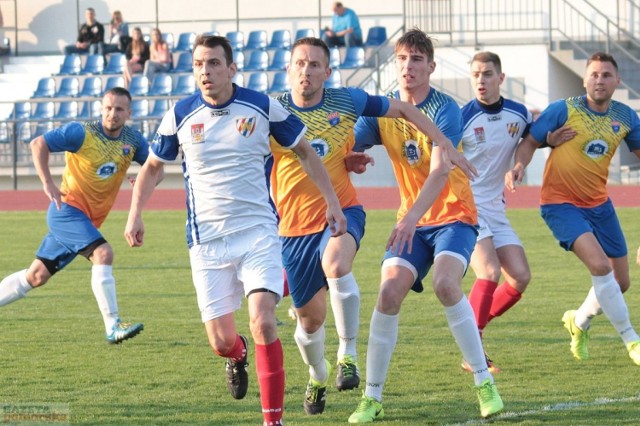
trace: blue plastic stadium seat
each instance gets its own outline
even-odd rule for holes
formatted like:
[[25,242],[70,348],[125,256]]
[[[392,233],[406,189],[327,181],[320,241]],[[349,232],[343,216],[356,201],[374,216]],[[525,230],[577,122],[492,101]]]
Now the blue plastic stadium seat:
[[157,99],[154,103],[153,109],[151,111],[149,115],[151,117],[163,117],[165,113],[169,110],[170,105],[168,99]]
[[73,119],[77,118],[78,114],[78,101],[64,101],[59,103],[59,106],[58,110],[54,116],[55,119]]
[[163,32],[162,35],[163,40],[168,44],[169,48],[169,50],[173,50],[175,45],[175,41],[174,36],[172,32]]
[[268,67],[268,71],[281,71],[285,70],[290,61],[291,55],[291,51],[284,49],[276,50],[274,54],[270,64]]
[[236,67],[238,71],[242,71],[244,69],[245,63],[245,56],[243,51],[238,50],[234,50],[233,53],[233,60],[236,65]]
[[176,96],[191,95],[197,91],[197,87],[195,77],[191,74],[184,74],[177,77],[176,87],[172,91],[171,95]]
[[108,61],[103,71],[103,74],[122,74],[126,65],[127,59],[126,61],[126,57],[123,53],[115,52],[110,54]]
[[79,94],[80,97],[94,97],[102,95],[102,81],[101,77],[93,76],[91,77],[87,77],[83,82],[82,88]]
[[226,33],[226,38],[228,39],[233,50],[243,50],[245,45],[244,40],[244,36],[243,32],[239,31],[231,31]]
[[248,63],[245,64],[244,71],[264,71],[268,69],[269,56],[267,52],[262,50],[253,50],[250,55]]
[[31,116],[31,118],[38,119],[42,119],[53,118],[55,109],[54,106],[54,102],[50,101],[40,102],[36,104],[35,110]]
[[294,41],[296,41],[302,38],[310,37],[314,37],[315,33],[313,29],[309,29],[307,28],[305,29],[298,29],[295,34]]
[[63,62],[61,65],[58,75],[74,75],[79,74],[81,69],[82,63],[81,59],[79,55],[74,53],[74,54],[65,55]]
[[232,82],[236,84],[237,86],[244,87],[245,83],[244,74],[240,72],[237,72],[232,79]]
[[134,99],[131,103],[131,117],[145,117],[149,115],[149,99]]
[[380,26],[376,26],[369,28],[365,43],[365,47],[372,47],[379,46],[385,43],[387,39],[386,27]]
[[39,80],[35,93],[33,93],[32,98],[43,98],[54,97],[55,93],[56,86],[55,79],[51,77],[44,77]]
[[184,32],[179,34],[178,38],[178,42],[173,50],[176,51],[192,51],[196,36],[195,32]]
[[128,89],[132,97],[133,96],[146,96],[149,91],[149,82],[147,77],[143,75],[133,75],[129,85]]
[[83,103],[82,109],[78,117],[80,119],[92,120],[93,119],[101,116],[101,100],[95,100],[93,101],[87,101]]
[[330,59],[329,66],[332,68],[339,68],[341,63],[341,54],[339,48],[335,47],[331,47],[333,48],[330,48]]
[[274,74],[272,82],[266,93],[273,94],[277,94],[285,92],[290,89],[290,85],[288,79],[288,74],[284,71],[279,71]]
[[343,61],[340,65],[340,68],[347,69],[351,69],[360,67],[365,64],[365,51],[363,47],[359,46],[357,47],[350,47],[346,49],[345,57]]
[[60,81],[60,85],[53,97],[74,97],[78,96],[80,87],[79,86],[79,80],[75,77],[69,76],[64,78]]
[[246,50],[253,50],[257,49],[264,50],[267,46],[267,32],[264,30],[254,30],[249,33],[248,38],[246,44],[244,48]]
[[27,101],[23,102],[15,102],[11,116],[12,119],[17,120],[24,120],[28,119],[31,115],[31,103]]
[[124,81],[124,77],[122,76],[110,76],[106,80],[104,88],[104,92],[105,92],[115,87],[124,87],[125,82]]
[[156,74],[154,77],[148,92],[147,95],[150,96],[165,96],[171,94],[173,84],[171,74],[162,73],[160,74]]
[[185,51],[179,54],[176,64],[170,72],[177,73],[182,73],[186,72],[190,73],[193,72],[192,53]]
[[290,30],[282,29],[280,30],[275,30],[272,35],[271,39],[267,48],[268,50],[287,49],[291,49],[291,35],[289,31]]
[[327,80],[325,80],[324,87],[327,88],[336,88],[341,87],[341,75],[339,70],[338,70],[333,69],[331,74]]
[[81,69],[80,74],[86,75],[87,74],[101,74],[104,69],[104,56],[97,54],[92,54],[87,56],[85,63]]
[[264,93],[267,91],[269,86],[268,81],[267,72],[255,72],[250,74],[247,86],[246,87],[253,90]]

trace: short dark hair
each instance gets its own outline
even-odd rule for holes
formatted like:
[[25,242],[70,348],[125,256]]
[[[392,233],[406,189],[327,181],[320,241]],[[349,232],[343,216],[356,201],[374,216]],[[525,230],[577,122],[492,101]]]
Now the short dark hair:
[[131,102],[132,98],[130,92],[126,89],[122,87],[114,87],[105,92],[104,96],[108,95],[109,94],[116,96],[123,96],[128,98],[129,102]]
[[325,42],[321,39],[314,37],[306,37],[296,40],[292,46],[291,51],[292,53],[298,46],[305,45],[314,46],[322,48],[326,60],[328,65],[330,61],[330,52],[329,48]]
[[590,57],[587,62],[587,67],[593,62],[597,61],[600,62],[611,62],[614,67],[617,73],[618,67],[617,63],[613,57],[613,56],[605,52],[597,52],[593,54]]
[[395,52],[397,52],[399,48],[404,47],[412,48],[426,55],[431,62],[434,58],[434,48],[432,40],[425,32],[417,28],[413,28],[402,35],[397,41],[395,45]]
[[498,73],[502,73],[501,61],[499,56],[493,52],[487,51],[482,51],[484,52],[479,52],[474,55],[470,63],[477,62],[487,63],[489,62],[493,63]]
[[214,48],[218,46],[222,47],[224,51],[226,62],[228,67],[233,61],[233,51],[229,41],[227,38],[220,36],[201,34],[196,37],[194,44],[193,51],[198,46],[203,46],[209,48]]

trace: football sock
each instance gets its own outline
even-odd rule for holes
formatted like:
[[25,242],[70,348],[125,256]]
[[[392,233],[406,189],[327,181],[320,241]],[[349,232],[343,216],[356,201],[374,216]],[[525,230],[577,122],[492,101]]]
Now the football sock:
[[627,306],[619,286],[615,280],[613,272],[603,276],[592,276],[592,280],[595,293],[603,311],[623,340],[625,344],[639,340],[640,338],[631,325]]
[[510,285],[506,281],[498,287],[495,292],[493,297],[493,301],[488,319],[489,322],[494,318],[500,316],[506,312],[521,299],[522,293]]
[[298,346],[299,350],[304,362],[309,366],[309,373],[311,377],[318,382],[324,383],[327,379],[328,375],[327,367],[324,360],[325,344],[325,325],[323,324],[318,330],[311,334],[305,332],[298,320],[296,329],[294,333],[294,338]]
[[339,346],[337,354],[338,361],[346,354],[353,356],[354,360],[357,360],[357,353],[356,342],[359,325],[360,303],[360,296],[359,287],[352,272],[339,278],[328,278],[327,280],[330,292],[330,299],[336,327],[339,339]]
[[581,306],[576,311],[574,319],[575,325],[582,330],[586,330],[590,328],[591,320],[596,316],[602,314],[602,309],[596,296],[594,287],[592,286],[589,291],[587,296]]
[[374,309],[371,320],[366,361],[366,379],[365,396],[372,397],[381,403],[383,389],[388,369],[398,336],[399,315],[386,315]]
[[496,290],[498,284],[497,282],[484,279],[476,279],[469,294],[469,301],[472,307],[477,324],[479,330],[483,330],[489,321],[489,316],[494,298],[494,293]]
[[26,296],[27,293],[34,288],[28,283],[26,276],[26,269],[14,273],[4,278],[0,283],[0,306],[4,306],[22,298]]
[[445,306],[445,314],[452,334],[462,353],[464,359],[472,368],[474,372],[474,380],[476,385],[480,385],[485,379],[490,379],[493,383],[493,378],[489,372],[481,340],[479,335],[471,306],[467,298],[463,295],[460,301],[452,306]]
[[115,280],[112,274],[112,265],[93,265],[91,283],[92,289],[100,310],[102,314],[107,334],[111,332],[112,328],[118,321],[118,308],[115,284]]
[[278,339],[272,343],[267,345],[255,344],[256,364],[256,369],[258,381],[260,389],[260,397],[264,421],[266,425],[277,424],[282,419],[283,413],[285,382],[285,372],[283,364],[283,352],[281,341]]

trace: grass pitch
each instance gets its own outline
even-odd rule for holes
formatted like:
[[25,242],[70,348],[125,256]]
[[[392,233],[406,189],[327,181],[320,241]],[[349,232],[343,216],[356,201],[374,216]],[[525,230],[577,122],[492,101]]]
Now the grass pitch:
[[[157,424],[256,425],[261,423],[255,364],[250,358],[250,387],[246,399],[237,402],[228,395],[224,379],[224,360],[213,355],[206,341],[195,298],[184,235],[184,211],[145,212],[146,242],[142,249],[129,249],[122,236],[126,212],[114,212],[101,229],[115,250],[115,269],[121,317],[126,321],[144,321],[145,329],[139,337],[114,347],[105,342],[102,321],[90,287],[90,263],[80,257],[45,286],[30,293],[27,298],[0,309],[0,422],[10,419],[6,413],[22,409],[31,412],[41,407],[64,411],[72,424]],[[602,315],[593,322],[590,348],[591,360],[579,364],[569,353],[569,338],[560,320],[564,310],[577,308],[590,288],[589,274],[573,255],[559,248],[536,210],[511,210],[508,215],[524,243],[532,270],[532,281],[522,300],[503,317],[495,319],[485,331],[485,349],[503,371],[495,377],[505,404],[505,413],[489,422],[497,424],[609,425],[636,424],[640,421],[640,367],[633,365],[613,328]],[[385,425],[482,424],[470,374],[459,369],[461,356],[448,329],[442,307],[428,287],[423,294],[410,293],[401,312],[399,340],[392,361],[384,393]],[[361,391],[329,391],[325,413],[314,417],[303,414],[302,401],[308,374],[292,337],[295,326],[286,313],[290,300],[283,300],[277,315],[285,323],[279,329],[284,348],[286,373],[285,417],[287,425],[343,425],[359,401]],[[358,345],[363,381],[369,323],[379,284],[379,267],[385,242],[394,222],[394,211],[369,211],[366,233],[354,269],[362,294],[361,325]],[[44,212],[4,212],[0,214],[0,278],[29,265],[46,229]],[[640,330],[640,267],[635,265],[635,255],[640,236],[639,209],[619,209],[619,215],[629,246],[632,287],[625,295],[634,325]],[[334,362],[337,340],[330,312],[327,321],[327,357]],[[247,309],[242,309],[236,316],[240,331],[248,335]],[[474,278],[470,270],[463,284],[467,294]]]

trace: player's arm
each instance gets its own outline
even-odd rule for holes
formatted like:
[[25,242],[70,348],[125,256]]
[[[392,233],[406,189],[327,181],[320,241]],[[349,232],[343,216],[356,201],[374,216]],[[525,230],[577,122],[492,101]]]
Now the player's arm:
[[385,117],[396,118],[402,118],[406,120],[416,129],[426,135],[440,147],[445,165],[451,168],[458,166],[471,181],[478,175],[476,168],[460,153],[450,140],[445,136],[431,119],[420,111],[417,107],[409,103],[393,99],[389,100],[390,105]]
[[309,144],[305,138],[301,138],[299,142],[292,148],[293,152],[297,155],[302,166],[305,171],[311,178],[322,194],[327,205],[326,217],[333,236],[340,236],[346,232],[346,219],[343,213],[338,199],[336,195],[328,174],[321,160],[316,153],[314,148]]
[[524,176],[525,169],[530,162],[536,149],[541,145],[531,134],[528,134],[519,144],[516,150],[514,158],[514,167],[505,174],[505,185],[510,191],[514,192],[517,184],[521,183]]
[[404,216],[395,226],[391,234],[387,243],[386,249],[398,255],[402,253],[406,246],[408,254],[412,252],[412,243],[418,221],[420,220],[431,207],[441,192],[449,176],[450,170],[449,166],[445,164],[441,154],[439,153],[440,147],[434,145],[432,153],[430,165],[430,172],[414,203]]
[[49,162],[50,150],[44,137],[41,135],[31,141],[30,146],[35,167],[40,180],[42,183],[44,191],[48,198],[55,203],[58,210],[60,209],[61,203],[61,198],[63,194],[54,182],[50,171]]
[[133,188],[131,205],[124,233],[125,238],[131,247],[142,246],[144,237],[144,227],[142,219],[142,211],[145,205],[151,196],[156,186],[164,175],[164,163],[154,156],[149,157],[140,170],[137,177]]

